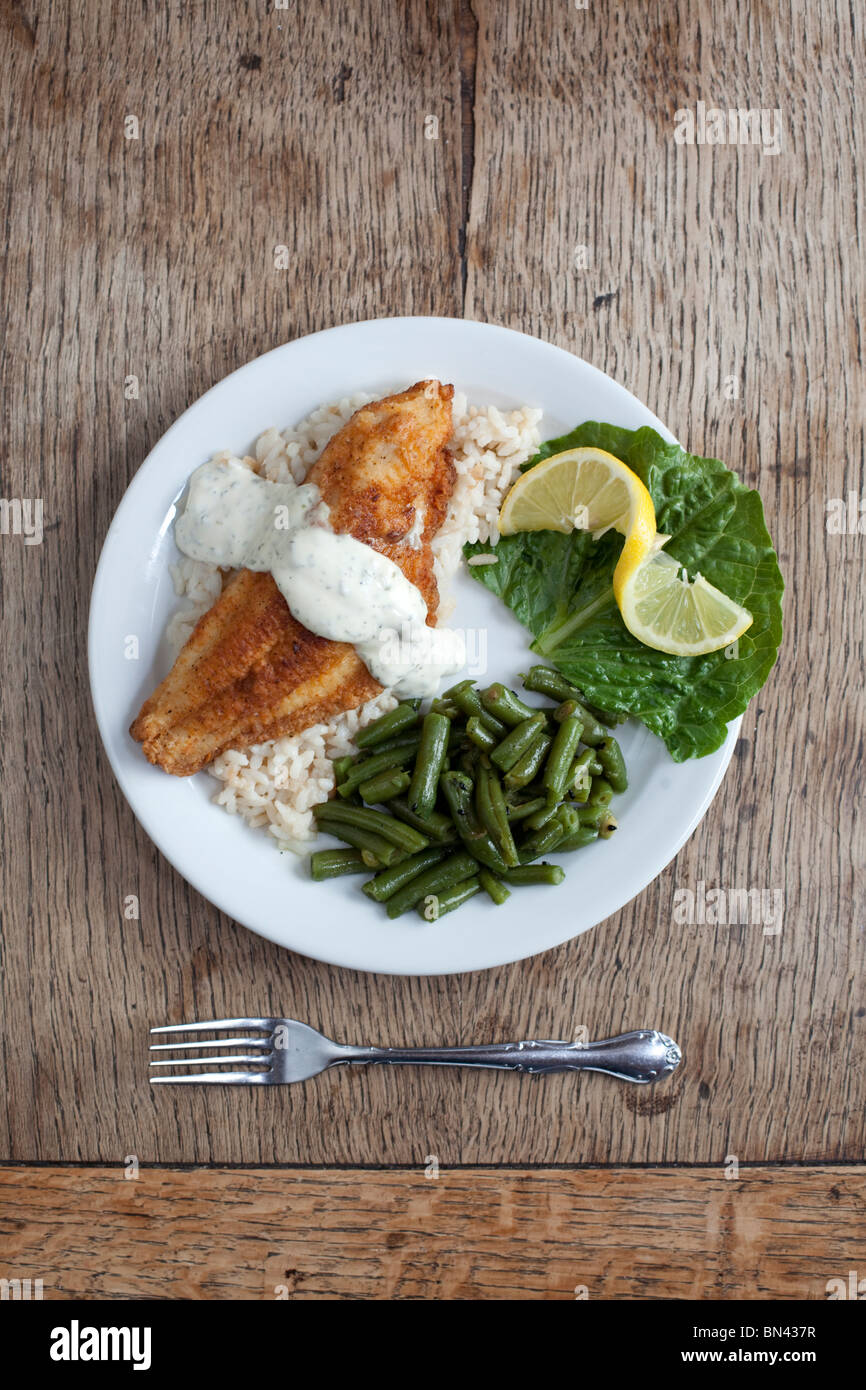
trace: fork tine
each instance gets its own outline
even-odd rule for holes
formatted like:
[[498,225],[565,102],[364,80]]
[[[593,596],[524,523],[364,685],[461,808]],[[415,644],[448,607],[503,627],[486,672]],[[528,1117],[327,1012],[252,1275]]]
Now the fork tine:
[[150,1067],[190,1066],[208,1063],[213,1065],[220,1063],[260,1063],[268,1060],[271,1054],[267,1053],[264,1054],[232,1054],[221,1056],[191,1057],[180,1057],[168,1059],[151,1059]]
[[231,1046],[242,1046],[268,1049],[270,1045],[270,1037],[260,1039],[250,1038],[236,1038],[231,1037],[215,1039],[198,1039],[180,1042],[170,1042],[150,1045],[149,1051],[162,1050],[178,1050],[196,1048],[219,1048]]
[[239,1084],[274,1084],[271,1073],[252,1072],[237,1072],[220,1072],[193,1074],[171,1075],[154,1075],[149,1078],[152,1085],[159,1084],[220,1084],[224,1085]]
[[232,1029],[252,1029],[273,1032],[276,1023],[275,1019],[257,1018],[235,1018],[160,1026],[150,1029],[151,1034],[158,1033],[191,1032],[210,1031],[227,1028]]

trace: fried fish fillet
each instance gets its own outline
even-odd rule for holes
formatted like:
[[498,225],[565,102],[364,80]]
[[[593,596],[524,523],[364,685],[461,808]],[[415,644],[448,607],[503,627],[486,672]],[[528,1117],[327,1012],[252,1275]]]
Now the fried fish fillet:
[[[240,570],[231,577],[214,606],[200,619],[166,679],[145,702],[129,731],[149,761],[177,776],[190,776],[227,750],[290,735],[364,703],[382,690],[350,645],[318,637],[295,620],[270,573]],[[430,544],[445,516],[456,476],[446,444],[452,432],[452,386],[424,380],[404,392],[361,407],[327,445],[306,479],[317,484],[329,509],[332,530],[353,536],[391,558],[425,598],[430,626],[435,624],[439,600]]]

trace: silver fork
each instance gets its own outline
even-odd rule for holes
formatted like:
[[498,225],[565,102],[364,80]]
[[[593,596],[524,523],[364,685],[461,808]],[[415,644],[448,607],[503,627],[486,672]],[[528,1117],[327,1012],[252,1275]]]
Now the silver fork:
[[570,1070],[602,1072],[633,1083],[650,1084],[675,1071],[683,1057],[676,1042],[656,1030],[640,1030],[592,1043],[538,1040],[477,1046],[404,1048],[360,1047],[336,1043],[302,1022],[283,1018],[234,1018],[152,1028],[151,1034],[203,1033],[224,1030],[253,1033],[261,1036],[171,1041],[151,1045],[151,1052],[181,1051],[185,1056],[151,1059],[151,1067],[184,1067],[198,1065],[257,1066],[257,1070],[233,1070],[151,1075],[151,1083],[276,1085],[304,1081],[333,1066],[348,1064],[413,1064],[504,1069],[536,1075]]

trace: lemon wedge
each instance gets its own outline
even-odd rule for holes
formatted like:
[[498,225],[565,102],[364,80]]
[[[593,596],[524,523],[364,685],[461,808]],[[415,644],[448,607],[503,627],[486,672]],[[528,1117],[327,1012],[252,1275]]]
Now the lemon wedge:
[[699,575],[691,582],[673,556],[660,551],[635,570],[623,584],[617,585],[617,570],[614,574],[614,593],[626,627],[644,644],[659,651],[680,656],[695,656],[710,653],[730,645],[746,631],[753,621],[752,614]]
[[612,528],[651,551],[656,532],[654,505],[648,490],[634,472],[612,455],[600,449],[585,447],[565,451],[553,456],[521,475],[507,494],[499,515],[499,530],[504,536],[523,531],[553,530],[564,532],[580,529],[591,531],[596,539]]
[[499,512],[499,531],[504,536],[526,531],[552,530],[567,533],[574,529],[587,530],[597,539],[612,528],[624,536],[625,542],[613,576],[613,593],[627,629],[645,645],[670,654],[688,656],[708,653],[729,645],[751,625],[752,615],[698,575],[692,583],[682,573],[681,565],[661,549],[669,537],[657,534],[654,506],[649,491],[639,477],[620,460],[603,450],[586,447],[562,451],[527,471],[513,484]]

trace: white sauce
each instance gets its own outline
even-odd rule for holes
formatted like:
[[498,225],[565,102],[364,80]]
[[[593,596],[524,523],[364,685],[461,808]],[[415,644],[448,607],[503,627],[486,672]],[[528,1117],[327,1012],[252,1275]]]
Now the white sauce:
[[239,462],[224,458],[200,466],[191,476],[187,504],[175,527],[176,544],[185,555],[220,566],[271,572],[294,617],[309,630],[331,640],[351,643],[375,679],[402,697],[434,696],[442,677],[456,672],[454,634],[426,626],[427,608],[422,595],[392,560],[350,535],[336,535],[328,525],[328,509],[315,485],[277,484],[263,478]]

